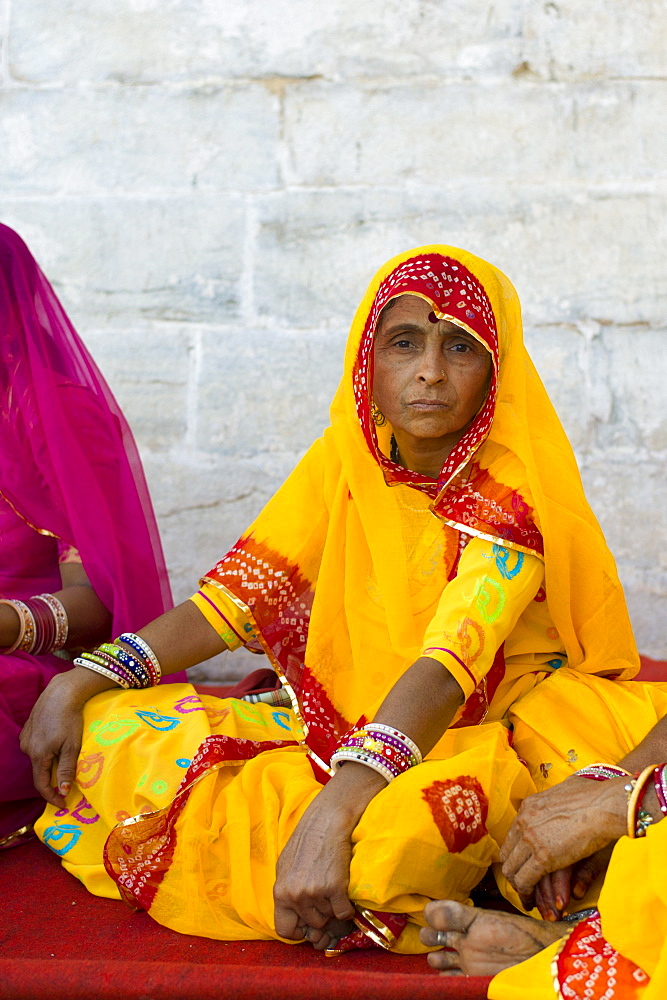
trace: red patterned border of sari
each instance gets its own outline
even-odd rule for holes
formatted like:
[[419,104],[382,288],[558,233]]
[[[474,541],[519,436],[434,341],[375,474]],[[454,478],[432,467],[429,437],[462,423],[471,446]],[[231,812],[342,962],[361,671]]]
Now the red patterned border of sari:
[[299,568],[249,534],[241,538],[204,579],[222,589],[248,609],[260,633],[259,642],[286,685],[296,693],[300,716],[306,725],[308,746],[322,760],[329,760],[331,740],[350,728],[350,723],[335,708],[322,685],[304,663],[314,590]]
[[618,952],[607,942],[602,933],[600,913],[596,912],[575,926],[552,961],[552,972],[555,990],[559,1000],[578,1000],[584,996],[589,1000],[634,1000],[638,988],[648,983],[649,977],[641,968]]
[[459,530],[483,537],[498,543],[543,556],[544,550],[542,535],[535,524],[533,511],[518,492],[497,482],[487,469],[483,469],[477,463],[473,463],[470,473],[465,479],[451,483],[436,499],[432,509],[435,514]]
[[187,771],[179,789],[171,803],[162,809],[133,817],[116,826],[110,833],[104,848],[104,863],[108,874],[116,883],[123,899],[134,908],[149,910],[163,880],[173,861],[176,844],[175,824],[188,799],[192,788],[201,780],[226,765],[231,765],[252,759],[262,753],[270,750],[296,746],[297,742],[280,740],[260,742],[214,734],[204,740]]

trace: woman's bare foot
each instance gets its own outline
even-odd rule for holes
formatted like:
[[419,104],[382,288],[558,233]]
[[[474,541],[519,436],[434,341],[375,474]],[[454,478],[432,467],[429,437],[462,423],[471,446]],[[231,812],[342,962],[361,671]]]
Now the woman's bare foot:
[[431,947],[441,945],[447,950],[430,953],[428,957],[429,964],[449,975],[489,976],[529,958],[565,934],[571,925],[560,922],[539,921],[532,918],[493,910],[478,909],[450,900],[431,901],[425,908],[424,914],[429,926],[420,931],[421,942]]

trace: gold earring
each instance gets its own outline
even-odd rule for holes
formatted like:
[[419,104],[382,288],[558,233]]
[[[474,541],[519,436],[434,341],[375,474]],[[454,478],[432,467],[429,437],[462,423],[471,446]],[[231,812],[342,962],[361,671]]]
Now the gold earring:
[[386,424],[386,417],[382,413],[377,406],[374,401],[371,401],[370,408],[371,415],[374,422],[377,426],[382,426]]

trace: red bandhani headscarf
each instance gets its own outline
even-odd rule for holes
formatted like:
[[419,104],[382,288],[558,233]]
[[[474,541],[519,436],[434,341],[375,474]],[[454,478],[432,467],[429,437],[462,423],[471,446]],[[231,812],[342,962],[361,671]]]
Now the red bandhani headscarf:
[[[517,491],[505,488],[474,463],[462,481],[456,478],[468,464],[488,436],[495,414],[499,365],[499,347],[497,325],[489,299],[480,281],[459,261],[441,254],[428,253],[407,259],[387,276],[379,288],[364,328],[353,376],[354,393],[358,416],[368,446],[380,465],[388,484],[404,483],[425,492],[434,499],[434,512],[453,526],[474,531],[478,535],[504,540],[523,550],[543,555],[544,550],[542,537],[536,526],[528,506]],[[436,481],[400,466],[384,454],[378,443],[377,431],[371,415],[371,402],[373,375],[373,344],[381,312],[390,301],[404,294],[417,295],[433,306],[434,319],[447,319],[468,332],[488,349],[493,362],[490,386],[484,404],[445,462]]]

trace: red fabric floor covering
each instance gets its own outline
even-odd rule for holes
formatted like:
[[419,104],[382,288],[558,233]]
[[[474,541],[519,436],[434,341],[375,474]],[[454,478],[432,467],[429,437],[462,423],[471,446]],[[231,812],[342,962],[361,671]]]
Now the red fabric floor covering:
[[227,997],[237,1000],[425,1000],[483,1000],[488,979],[444,979],[429,969],[424,956],[396,956],[374,949],[329,959],[306,945],[287,946],[278,942],[221,942],[178,934],[158,925],[146,913],[134,913],[123,903],[91,896],[77,880],[61,868],[59,859],[39,842],[33,841],[0,854],[2,909],[0,920],[0,997],[4,1000],[182,1000],[220,1000]]
[[[121,902],[92,897],[77,880],[62,869],[59,859],[39,842],[33,841],[0,854],[0,885],[3,897],[0,918],[0,1000],[196,1000],[423,1000],[483,1000],[490,980],[482,978],[442,978],[429,969],[424,956],[396,956],[378,950],[358,951],[330,960],[306,945],[289,946],[276,942],[220,942],[181,935],[157,925],[146,913],[134,913]],[[667,664],[643,659],[641,680],[667,680]],[[208,692],[225,696],[230,689],[206,688]]]

